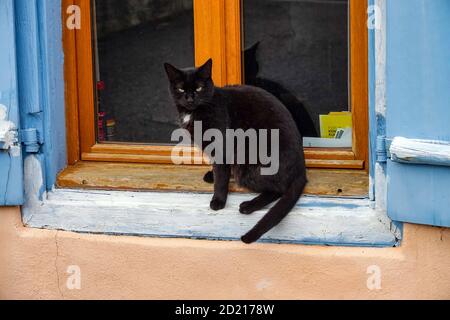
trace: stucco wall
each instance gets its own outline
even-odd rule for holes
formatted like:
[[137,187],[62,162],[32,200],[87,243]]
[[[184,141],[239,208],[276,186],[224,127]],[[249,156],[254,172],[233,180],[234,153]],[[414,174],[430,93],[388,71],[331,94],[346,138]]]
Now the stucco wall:
[[[367,298],[371,299],[392,298],[450,298],[450,229],[410,225],[405,225],[405,240],[400,248],[355,248],[262,244],[247,246],[237,242],[221,242],[84,235],[63,232],[28,229],[21,225],[19,208],[0,209],[0,298],[31,299],[67,298],[82,299],[199,299],[203,298],[236,299],[278,299]],[[81,271],[81,290],[67,290],[66,283],[68,277],[67,268],[72,265],[79,266]],[[367,285],[367,267],[377,265],[381,271],[381,290],[368,290]]]

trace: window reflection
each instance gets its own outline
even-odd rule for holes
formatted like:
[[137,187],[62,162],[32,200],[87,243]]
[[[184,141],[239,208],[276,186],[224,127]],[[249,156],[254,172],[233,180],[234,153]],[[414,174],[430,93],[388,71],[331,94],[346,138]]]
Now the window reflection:
[[243,12],[245,48],[243,56],[244,60],[244,83],[261,87],[270,92],[280,99],[296,118],[303,137],[341,138],[341,141],[333,141],[339,139],[305,139],[305,146],[322,146],[351,147],[351,115],[349,111],[348,78],[348,0],[243,0]]

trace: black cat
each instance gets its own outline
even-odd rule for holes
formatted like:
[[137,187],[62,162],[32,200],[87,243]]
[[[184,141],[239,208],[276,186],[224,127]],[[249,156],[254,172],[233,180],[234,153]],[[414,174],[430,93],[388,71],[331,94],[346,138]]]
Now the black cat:
[[[261,88],[272,94],[284,104],[291,114],[295,122],[300,133],[304,137],[319,137],[317,130],[311,117],[304,105],[297,97],[281,84],[273,80],[265,78],[259,76],[259,65],[257,57],[257,54],[260,43],[259,41],[252,46],[244,51],[244,59],[245,65],[244,72],[245,84]],[[208,171],[204,177],[204,181],[208,183],[214,183],[213,171]]]
[[[260,194],[256,199],[240,204],[240,212],[244,214],[250,214],[265,207],[274,201],[279,200],[257,224],[254,228],[241,238],[244,243],[253,243],[272,228],[281,222],[296,204],[302,194],[307,181],[304,156],[301,136],[291,115],[284,105],[272,95],[264,90],[250,86],[234,86],[221,88],[215,87],[211,77],[212,67],[212,60],[208,60],[202,67],[179,70],[166,62],[165,67],[170,83],[170,90],[180,116],[182,127],[186,129],[193,135],[193,126],[196,121],[202,121],[203,132],[209,129],[219,129],[225,138],[227,129],[241,129],[245,131],[251,129],[279,129],[279,168],[276,174],[270,175],[261,175],[262,164],[217,164],[213,164],[214,180],[214,196],[209,206],[214,210],[219,210],[225,207],[229,190],[229,181],[232,174],[239,185]],[[203,149],[208,146],[204,143]]]

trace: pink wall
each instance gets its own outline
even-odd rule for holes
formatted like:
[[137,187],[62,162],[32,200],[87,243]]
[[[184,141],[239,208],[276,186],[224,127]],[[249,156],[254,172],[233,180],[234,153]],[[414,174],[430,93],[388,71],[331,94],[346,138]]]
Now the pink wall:
[[[18,208],[0,209],[0,299],[57,299],[61,298],[74,299],[338,299],[429,298],[450,299],[450,229],[410,225],[405,225],[405,240],[400,248],[354,248],[264,244],[249,246],[236,242],[221,242],[84,235],[63,232],[27,229],[22,226]],[[367,286],[367,267],[377,265],[381,271],[381,290],[369,290]],[[66,271],[70,265],[79,266],[81,271],[81,290],[69,290],[66,285],[69,275]]]

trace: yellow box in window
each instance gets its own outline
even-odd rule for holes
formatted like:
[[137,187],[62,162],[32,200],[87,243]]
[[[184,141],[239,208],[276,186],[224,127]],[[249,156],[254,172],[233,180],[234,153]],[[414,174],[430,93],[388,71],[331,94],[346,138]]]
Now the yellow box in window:
[[331,112],[327,115],[320,115],[320,120],[321,138],[335,138],[337,129],[352,128],[352,116],[351,112]]

